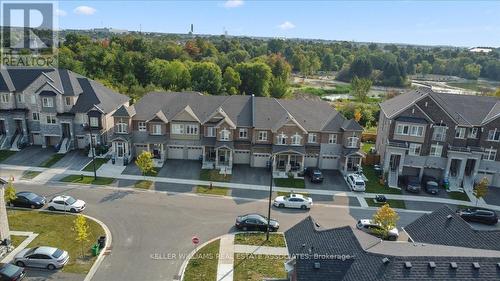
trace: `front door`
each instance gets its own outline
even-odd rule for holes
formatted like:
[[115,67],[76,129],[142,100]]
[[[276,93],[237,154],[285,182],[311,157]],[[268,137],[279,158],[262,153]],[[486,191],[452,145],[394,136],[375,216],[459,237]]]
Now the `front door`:
[[68,123],[61,123],[62,127],[62,134],[63,138],[69,138],[70,136],[70,124]]
[[117,157],[121,157],[120,158],[124,156],[124,143],[122,142],[118,142],[116,143],[117,153]]
[[15,120],[16,128],[16,134],[21,134],[23,132],[22,125],[22,120]]
[[465,170],[465,176],[472,176],[476,162],[476,159],[467,159]]

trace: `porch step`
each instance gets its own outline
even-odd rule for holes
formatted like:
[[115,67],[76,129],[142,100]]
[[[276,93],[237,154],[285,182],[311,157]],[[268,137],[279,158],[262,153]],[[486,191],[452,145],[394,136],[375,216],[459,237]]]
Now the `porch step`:
[[20,149],[18,147],[18,142],[21,137],[22,139],[22,135],[18,134],[20,135],[17,135],[12,144],[10,148],[11,151],[20,151]]
[[7,136],[3,134],[1,135],[0,136],[0,148],[1,150],[4,146],[6,142],[7,138]]
[[64,138],[62,142],[61,143],[60,150],[59,148],[58,154],[66,154],[67,152],[67,144],[69,140],[69,138]]
[[231,175],[232,173],[232,168],[228,167],[221,167],[219,173],[219,174],[224,175]]

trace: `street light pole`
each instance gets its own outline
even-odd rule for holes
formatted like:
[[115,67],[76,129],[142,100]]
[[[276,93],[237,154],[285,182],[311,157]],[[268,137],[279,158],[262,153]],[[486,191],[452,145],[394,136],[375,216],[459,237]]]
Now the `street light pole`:
[[270,229],[271,211],[271,199],[272,195],[273,177],[273,164],[274,156],[271,156],[270,159],[271,176],[270,177],[269,195],[268,204],[268,213],[267,220],[268,220],[267,224],[266,237],[266,241],[269,241]]

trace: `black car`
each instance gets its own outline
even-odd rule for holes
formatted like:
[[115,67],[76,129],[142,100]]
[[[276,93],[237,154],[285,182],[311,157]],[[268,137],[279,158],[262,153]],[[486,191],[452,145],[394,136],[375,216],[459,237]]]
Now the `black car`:
[[318,183],[323,182],[324,178],[322,173],[320,169],[313,167],[309,167],[305,169],[304,175],[310,178],[310,181],[314,183]]
[[498,222],[498,218],[497,213],[491,210],[478,208],[464,208],[466,209],[461,209],[457,210],[457,214],[460,216],[465,220],[471,222],[483,223],[484,224],[493,225],[497,223]]
[[435,178],[431,176],[424,175],[422,179],[422,184],[424,187],[424,189],[427,193],[435,195],[439,193],[439,181]]
[[[247,230],[266,231],[268,222],[266,217],[259,214],[245,214],[247,215],[237,216],[235,225],[237,229],[246,231]],[[279,224],[276,220],[270,219],[270,231],[277,231],[279,228]]]
[[25,269],[21,267],[14,265],[6,263],[0,263],[0,280],[3,281],[18,281],[23,279],[26,274]]
[[408,192],[419,193],[421,189],[421,184],[418,177],[414,176],[405,176],[404,181],[406,188],[406,189]]
[[10,201],[10,205],[13,206],[18,207],[22,207],[36,209],[42,208],[45,204],[46,202],[46,198],[35,193],[31,192],[19,192],[17,193],[16,194],[16,199]]

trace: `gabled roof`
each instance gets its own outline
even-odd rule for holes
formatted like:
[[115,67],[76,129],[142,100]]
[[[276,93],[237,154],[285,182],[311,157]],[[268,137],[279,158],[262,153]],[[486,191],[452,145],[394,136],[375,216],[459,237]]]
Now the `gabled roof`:
[[0,67],[0,91],[7,92],[11,92],[15,91],[15,88],[9,75],[6,68],[2,67]]
[[363,131],[363,128],[354,120],[350,119],[344,121],[341,127],[344,131]]
[[150,121],[156,119],[158,119],[165,123],[168,123],[169,121],[161,109],[160,111],[156,112],[152,118],[148,120],[145,120],[149,122]]
[[112,112],[118,106],[128,102],[130,100],[127,96],[117,93],[97,82],[93,80],[86,78],[77,78],[78,82],[83,91],[79,96],[75,104],[70,111],[73,113],[85,113],[95,107],[99,108],[102,112],[106,114]]
[[129,106],[123,105],[115,111],[112,116],[117,117],[131,117],[135,115],[135,111],[134,106]]

